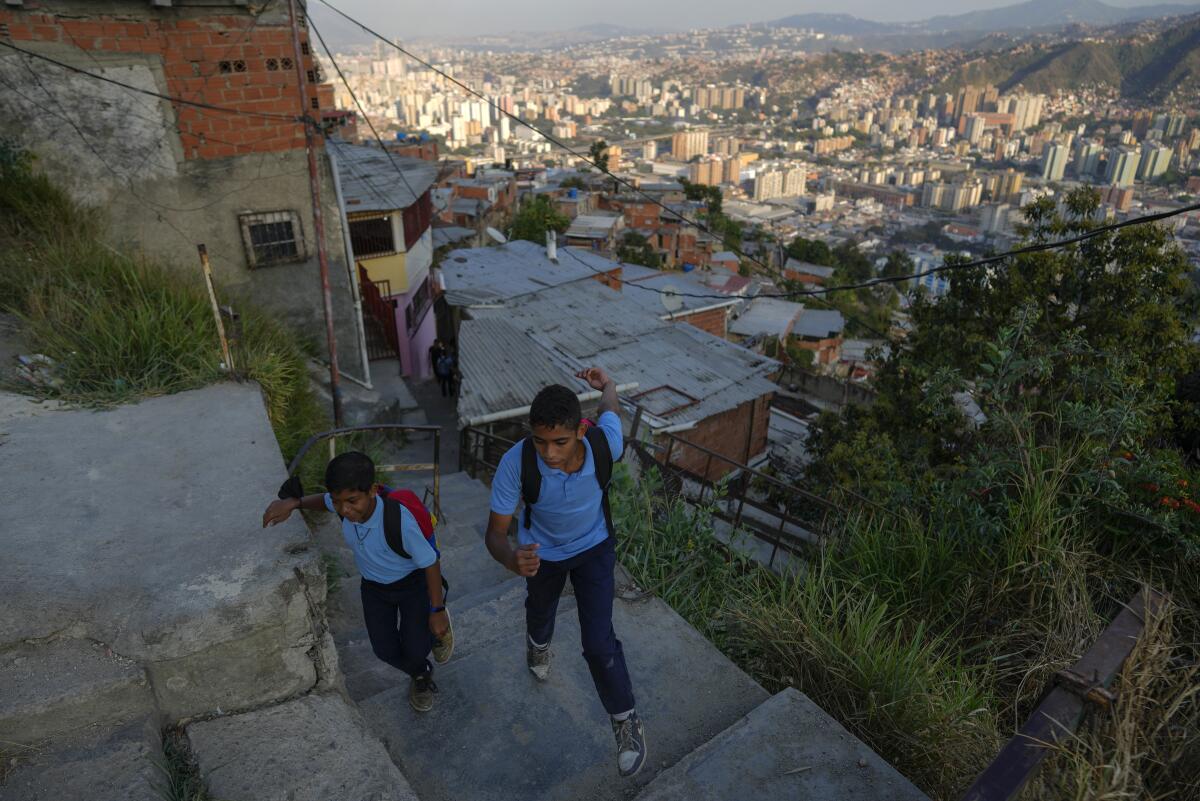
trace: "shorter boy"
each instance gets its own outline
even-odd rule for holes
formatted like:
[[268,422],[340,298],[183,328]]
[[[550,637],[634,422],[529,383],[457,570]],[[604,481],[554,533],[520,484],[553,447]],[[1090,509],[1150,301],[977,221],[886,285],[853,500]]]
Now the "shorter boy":
[[285,521],[295,509],[327,510],[341,516],[343,534],[361,575],[361,595],[364,619],[375,656],[411,676],[409,699],[414,711],[430,711],[437,688],[433,681],[433,669],[426,657],[432,651],[438,665],[449,660],[453,647],[453,635],[448,612],[444,606],[443,585],[438,554],[425,537],[412,513],[400,504],[403,549],[410,557],[406,558],[389,547],[384,530],[384,503],[379,495],[380,486],[375,482],[375,464],[361,452],[348,452],[331,459],[324,474],[328,493],[273,501],[263,515],[263,527]]

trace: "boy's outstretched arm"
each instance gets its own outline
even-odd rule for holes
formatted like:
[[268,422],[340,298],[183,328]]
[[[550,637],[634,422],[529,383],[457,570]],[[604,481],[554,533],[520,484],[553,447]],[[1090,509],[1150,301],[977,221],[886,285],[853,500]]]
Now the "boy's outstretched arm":
[[315,511],[326,511],[323,494],[313,494],[298,498],[289,498],[272,501],[267,508],[263,516],[263,528],[285,521],[290,517],[291,513],[297,509],[305,509]]
[[620,408],[616,388],[616,383],[602,368],[593,367],[577,372],[577,377],[587,381],[592,388],[602,392],[598,405],[598,413],[612,412],[620,416]]

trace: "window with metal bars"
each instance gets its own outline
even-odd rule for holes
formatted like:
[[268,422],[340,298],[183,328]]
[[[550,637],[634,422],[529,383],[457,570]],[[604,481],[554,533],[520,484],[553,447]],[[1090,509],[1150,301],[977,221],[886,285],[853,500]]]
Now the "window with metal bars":
[[252,268],[257,268],[292,262],[303,261],[306,257],[298,215],[290,210],[260,213],[239,215],[248,264]]
[[375,218],[350,220],[349,225],[353,255],[357,258],[394,253],[397,249],[393,232],[391,217],[377,217]]

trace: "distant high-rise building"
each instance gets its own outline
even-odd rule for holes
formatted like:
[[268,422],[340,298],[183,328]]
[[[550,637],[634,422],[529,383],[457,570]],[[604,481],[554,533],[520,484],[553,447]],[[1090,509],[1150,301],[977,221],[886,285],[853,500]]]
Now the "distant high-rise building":
[[1178,136],[1182,133],[1187,120],[1186,115],[1173,110],[1168,116],[1165,132],[1167,137],[1173,137]]
[[1141,156],[1139,149],[1125,146],[1110,149],[1108,156],[1108,164],[1105,179],[1108,183],[1118,187],[1130,187],[1135,183]]
[[783,189],[783,173],[774,169],[769,171],[760,172],[755,176],[753,187],[753,200],[760,201],[780,197]]
[[977,145],[981,138],[985,129],[986,119],[982,114],[969,114],[966,119],[965,132],[964,130],[966,141],[972,145]]
[[981,217],[981,229],[988,233],[1000,233],[1007,232],[1011,226],[1010,221],[1013,208],[1009,203],[1001,203],[997,204],[991,204],[983,207]]
[[1064,175],[1069,153],[1068,148],[1063,144],[1051,143],[1044,149],[1041,172],[1043,180],[1052,181],[1061,181]]
[[1132,119],[1131,128],[1133,135],[1140,140],[1145,138],[1153,123],[1154,115],[1152,111],[1145,110],[1135,112]]
[[1173,152],[1169,147],[1162,145],[1146,148],[1142,154],[1138,168],[1138,177],[1143,180],[1149,180],[1157,177],[1166,172],[1171,163]]
[[643,144],[643,158],[650,161],[654,161],[657,157],[657,151],[658,149],[656,140],[650,140]]
[[1077,177],[1091,177],[1095,175],[1099,166],[1100,155],[1104,152],[1102,145],[1096,142],[1082,141],[1078,147],[1074,164],[1074,172]]
[[674,134],[672,138],[672,154],[676,161],[688,161],[696,155],[705,155],[708,151],[708,131],[681,131]]

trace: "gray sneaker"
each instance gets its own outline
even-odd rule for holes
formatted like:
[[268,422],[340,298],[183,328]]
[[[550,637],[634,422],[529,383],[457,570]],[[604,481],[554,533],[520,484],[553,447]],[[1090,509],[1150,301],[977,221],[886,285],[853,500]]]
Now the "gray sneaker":
[[645,743],[644,727],[636,712],[632,712],[627,720],[621,721],[610,719],[617,745],[619,774],[624,778],[630,778],[639,772],[645,761],[647,751]]
[[550,667],[551,655],[549,643],[541,648],[536,648],[527,636],[527,665],[532,674],[540,681],[546,681]]
[[434,695],[439,691],[432,679],[432,671],[428,671],[424,674],[411,679],[409,698],[410,704],[415,711],[424,713],[431,710],[434,702]]
[[448,626],[448,630],[439,640],[435,640],[432,646],[432,654],[436,663],[440,665],[445,664],[449,661],[453,652],[455,644],[453,626],[450,618],[449,609],[446,610]]

